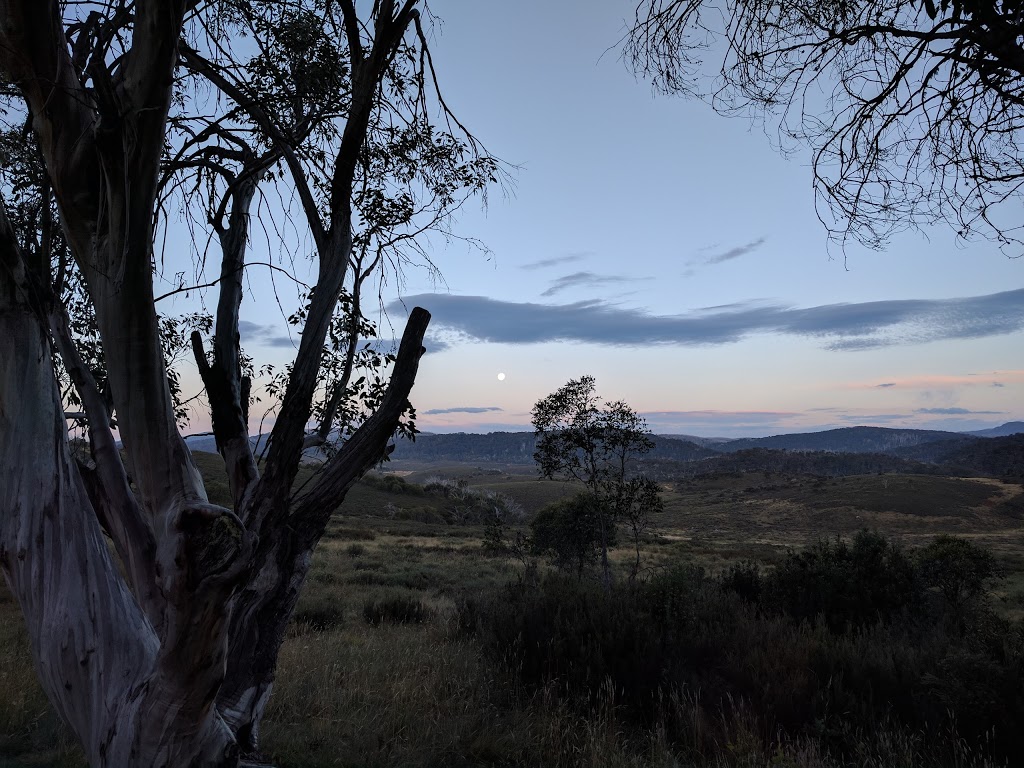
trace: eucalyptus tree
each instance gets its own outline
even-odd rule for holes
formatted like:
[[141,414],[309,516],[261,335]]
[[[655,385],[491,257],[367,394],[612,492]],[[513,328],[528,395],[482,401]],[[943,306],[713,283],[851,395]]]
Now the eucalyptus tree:
[[[273,685],[278,650],[329,516],[358,477],[385,455],[396,429],[408,429],[409,402],[430,314],[414,309],[395,355],[379,355],[365,337],[374,330],[362,312],[363,288],[408,258],[428,258],[421,235],[432,230],[447,234],[448,216],[500,174],[498,165],[452,115],[439,94],[417,0],[378,0],[362,18],[352,1],[249,2],[1,0],[0,66],[9,144],[25,155],[0,175],[0,462],[0,567],[24,614],[39,677],[53,705],[79,738],[91,765],[233,765],[241,754],[257,754],[260,721]],[[254,268],[286,270],[290,263],[250,259],[254,199],[274,194],[306,233],[279,243],[284,250],[308,246],[313,277],[291,321],[301,328],[295,359],[272,379],[271,394],[280,399],[264,462],[255,461],[247,429],[255,366],[240,344],[239,319],[245,275]],[[200,370],[233,501],[229,508],[212,503],[179,429],[181,402],[173,363],[186,341]],[[195,283],[170,292],[217,289],[215,316],[176,323],[158,313],[154,276],[162,260],[155,237],[184,219],[200,260]],[[344,438],[314,481],[296,495],[292,490],[303,448],[322,443],[340,431]],[[68,406],[87,431],[88,451],[73,450],[68,438]],[[220,256],[216,277],[204,273],[207,240]]]
[[812,148],[814,185],[820,218],[838,240],[851,236],[872,247],[881,247],[895,231],[945,221],[962,237],[988,236],[1019,253],[1024,159],[1020,140],[1024,117],[1024,5],[998,0],[802,0],[780,3],[763,0],[643,0],[637,5],[634,25],[625,40],[625,58],[663,93],[707,96],[721,112],[766,114],[777,123],[781,145],[787,149],[792,141]]
[[[637,472],[636,460],[652,451],[654,444],[645,421],[623,401],[605,402],[597,395],[594,376],[584,376],[569,382],[537,402],[532,411],[532,422],[537,440],[534,456],[542,476],[549,478],[561,477],[579,482],[585,487],[585,499],[566,506],[561,511],[568,514],[591,515],[596,519],[597,541],[601,554],[602,578],[606,590],[611,588],[611,572],[608,551],[617,522],[626,520],[633,535],[637,556],[633,571],[634,577],[639,569],[639,540],[648,524],[648,512],[661,510],[662,504],[655,483]],[[581,536],[589,536],[595,524],[580,520],[577,526]]]

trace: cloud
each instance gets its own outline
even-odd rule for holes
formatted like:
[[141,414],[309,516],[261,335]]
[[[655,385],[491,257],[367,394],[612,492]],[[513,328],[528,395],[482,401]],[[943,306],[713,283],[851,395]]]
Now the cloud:
[[[275,325],[264,325],[244,320],[239,320],[239,332],[242,342],[256,346],[298,349],[300,333],[295,331],[291,336],[280,333],[282,327]],[[397,351],[401,340],[393,337],[361,341],[360,347],[368,343],[373,350],[381,354],[393,353]],[[435,353],[443,351],[450,347],[449,341],[435,332],[428,332],[424,342],[427,353]]]
[[593,287],[610,284],[619,284],[626,282],[650,279],[625,276],[601,275],[586,271],[581,271],[558,278],[552,281],[550,287],[540,294],[546,297],[554,295],[559,292],[570,288],[583,287]]
[[500,407],[476,407],[464,406],[462,407],[456,407],[441,409],[434,409],[423,411],[422,414],[427,415],[438,415],[460,413],[474,414],[490,412],[499,412],[504,410]]
[[240,337],[243,342],[265,347],[287,347],[296,348],[298,343],[297,334],[294,339],[286,334],[280,334],[281,328],[276,325],[263,325],[241,319],[238,324]]
[[1005,387],[1007,382],[1014,384],[1024,384],[1024,369],[995,371],[987,374],[935,375],[913,376],[898,379],[880,384],[871,382],[851,384],[847,387],[853,389],[892,388],[903,390],[948,391],[959,387],[992,386]]
[[717,264],[732,260],[740,257],[755,250],[765,243],[765,238],[761,237],[756,240],[741,246],[735,247],[705,259],[703,263],[707,265]]
[[528,270],[534,270],[546,268],[568,263],[578,262],[585,259],[591,252],[579,252],[540,260],[521,265],[519,269]]
[[451,343],[440,335],[432,332],[428,332],[424,340],[423,345],[427,354],[438,353],[446,350],[451,347]]
[[976,411],[958,407],[949,407],[943,408],[921,408],[915,409],[915,413],[933,415],[1000,415],[1005,412],[999,411]]
[[[559,305],[509,302],[478,296],[427,294],[405,297],[405,305],[423,305],[433,313],[435,325],[477,341],[516,344],[566,341],[616,346],[672,345],[681,346],[719,345],[735,342],[754,334],[771,333],[823,339],[827,348],[838,350],[874,348],[900,344],[993,336],[1024,330],[1024,289],[981,296],[933,300],[895,300],[832,304],[808,308],[745,304],[678,315],[658,316],[595,299]],[[387,310],[402,312],[402,304],[394,301]]]

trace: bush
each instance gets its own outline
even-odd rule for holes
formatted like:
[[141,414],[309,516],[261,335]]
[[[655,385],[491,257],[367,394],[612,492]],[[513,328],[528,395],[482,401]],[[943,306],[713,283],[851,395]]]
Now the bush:
[[987,584],[1002,574],[992,553],[963,538],[946,535],[940,535],[931,543],[915,553],[915,562],[923,587],[934,590],[941,595],[948,610],[960,621],[964,613],[984,600]]
[[[582,493],[549,504],[537,512],[530,523],[531,535],[531,544],[534,554],[550,558],[553,564],[561,570],[581,575],[588,568],[596,563],[601,552],[602,539],[601,535],[602,515],[592,495]],[[609,517],[605,514],[605,537],[609,547],[613,546],[616,539],[614,526]]]
[[364,620],[372,626],[378,626],[384,623],[401,624],[410,623],[419,624],[428,622],[433,617],[433,612],[422,600],[408,596],[392,595],[377,599],[368,599],[364,602],[363,611]]
[[753,561],[745,560],[730,566],[721,573],[720,580],[721,586],[726,591],[734,593],[746,602],[758,602],[762,595],[764,584],[764,577],[760,565]]
[[[644,724],[659,723],[668,738],[693,745],[696,737],[687,728],[705,729],[701,738],[715,750],[730,742],[729,722],[753,722],[758,733],[778,735],[789,743],[813,743],[843,764],[861,764],[868,754],[885,754],[895,733],[906,742],[912,765],[951,765],[966,749],[999,760],[1024,754],[1024,660],[1024,627],[1001,620],[984,606],[957,632],[919,605],[925,597],[912,557],[880,535],[861,533],[850,545],[840,540],[820,542],[792,555],[767,574],[752,563],[741,563],[713,579],[697,568],[677,568],[643,583],[604,591],[596,583],[551,573],[532,590],[513,585],[492,594],[464,597],[458,604],[456,627],[475,636],[491,657],[508,665],[528,689],[558,694],[567,705],[605,706],[609,695],[623,717]],[[666,717],[668,703],[682,701],[698,711]]]
[[424,488],[417,484],[407,482],[403,477],[392,474],[385,474],[369,473],[362,478],[363,483],[375,489],[391,493],[422,496],[424,493]]
[[851,546],[839,538],[821,541],[799,552],[792,552],[771,572],[764,586],[764,602],[798,621],[809,620],[822,616],[831,630],[841,632],[863,627],[879,621],[887,621],[919,600],[919,590],[913,563],[901,547],[875,532],[862,531],[856,535]]
[[336,603],[318,602],[311,605],[302,605],[297,608],[293,618],[294,624],[304,625],[311,630],[319,632],[326,631],[340,626],[343,622],[343,607]]

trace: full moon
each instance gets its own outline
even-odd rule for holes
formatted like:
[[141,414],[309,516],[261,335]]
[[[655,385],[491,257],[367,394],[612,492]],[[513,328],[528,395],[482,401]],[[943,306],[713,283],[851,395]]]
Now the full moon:
[[497,378],[499,381],[503,381],[506,377],[505,373],[501,372],[497,374]]

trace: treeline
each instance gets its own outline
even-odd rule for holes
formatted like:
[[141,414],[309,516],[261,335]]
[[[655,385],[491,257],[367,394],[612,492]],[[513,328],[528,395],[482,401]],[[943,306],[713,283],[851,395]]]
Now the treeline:
[[644,461],[642,469],[647,475],[662,481],[720,473],[753,472],[769,472],[788,475],[814,475],[828,477],[839,477],[869,474],[926,474],[959,476],[977,474],[965,468],[950,472],[951,468],[875,453],[844,453],[772,450],[760,448],[720,455],[702,461],[685,463],[660,460]]
[[[1024,478],[1024,434],[992,438],[960,436],[950,439],[930,439],[951,434],[921,430],[889,430],[878,428],[851,428],[820,433],[810,444],[832,446],[824,449],[785,447],[776,444],[807,445],[808,435],[782,436],[755,441],[736,441],[720,444],[718,450],[676,438],[654,435],[654,448],[641,462],[644,473],[659,479],[719,472],[767,471],[794,474],[811,474],[832,477],[880,473],[927,474],[954,476],[986,476],[1009,479]],[[414,442],[399,440],[392,458],[431,462],[533,464],[537,440],[532,432],[494,432],[486,434],[461,433],[420,435]],[[869,445],[889,445],[889,450],[859,450]],[[837,450],[834,445],[851,445],[850,450]],[[735,448],[751,443],[763,443],[758,447]]]
[[952,471],[963,470],[995,477],[1014,479],[1024,478],[1024,433],[1009,436],[977,439],[967,441],[957,440],[943,441],[919,446],[901,453],[907,458],[930,462],[944,466]]

